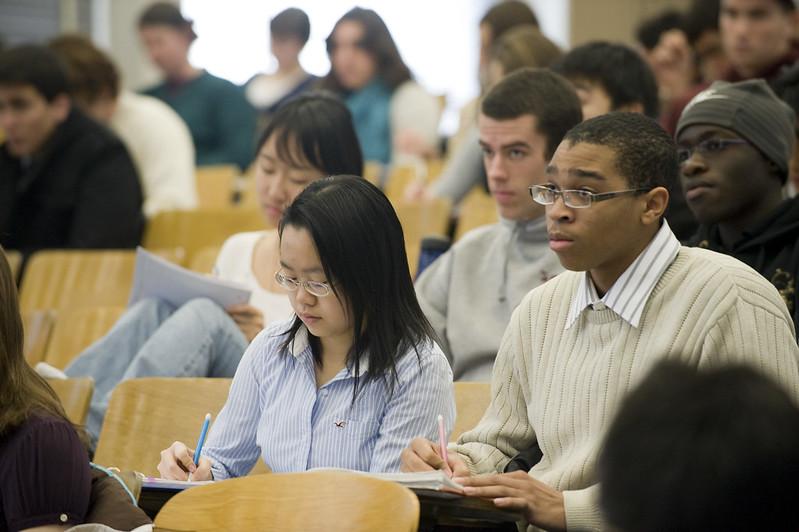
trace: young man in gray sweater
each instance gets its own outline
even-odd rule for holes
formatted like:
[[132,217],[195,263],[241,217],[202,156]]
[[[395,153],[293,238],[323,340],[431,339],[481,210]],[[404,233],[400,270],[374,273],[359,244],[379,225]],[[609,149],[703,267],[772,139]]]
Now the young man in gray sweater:
[[[661,360],[674,360],[699,368],[745,363],[772,377],[799,403],[799,351],[791,318],[776,288],[750,267],[731,257],[703,249],[682,247],[663,217],[678,170],[676,145],[655,121],[635,113],[611,113],[581,123],[566,134],[547,168],[547,184],[534,188],[534,199],[545,206],[550,245],[567,271],[528,293],[514,312],[503,338],[492,374],[491,403],[477,427],[463,433],[448,455],[448,465],[467,495],[492,500],[497,507],[519,511],[530,526],[550,530],[607,530],[598,503],[597,458],[604,435],[626,394]],[[445,466],[433,443],[417,437],[402,454],[402,469],[409,472]],[[528,472],[501,473],[514,454],[538,444],[543,456]]]
[[544,182],[546,165],[566,132],[582,120],[580,102],[570,84],[560,76],[544,69],[523,69],[508,76],[487,93],[482,103],[478,121],[479,135],[489,186],[500,216],[498,223],[476,229],[467,234],[423,272],[416,284],[417,295],[422,308],[439,337],[441,345],[450,360],[455,380],[489,381],[495,357],[512,312],[527,292],[561,272],[562,268],[556,256],[549,248],[544,208],[531,200],[529,187]]

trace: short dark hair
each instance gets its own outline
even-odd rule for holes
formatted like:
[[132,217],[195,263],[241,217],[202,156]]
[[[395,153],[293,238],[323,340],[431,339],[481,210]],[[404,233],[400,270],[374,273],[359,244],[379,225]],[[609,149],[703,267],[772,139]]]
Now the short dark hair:
[[293,37],[297,39],[304,45],[308,41],[310,34],[310,22],[307,14],[299,8],[288,8],[277,14],[270,22],[270,32],[272,36],[280,38],[289,38]]
[[544,157],[549,161],[565,133],[582,121],[582,112],[579,100],[572,86],[561,76],[546,69],[523,68],[506,76],[489,91],[484,98],[481,105],[482,114],[495,120],[510,120],[525,115],[531,115],[536,118],[537,130],[548,139]]
[[67,77],[67,70],[63,63],[55,53],[44,46],[36,45],[22,45],[0,52],[0,85],[7,86],[13,86],[30,85],[50,103],[58,96],[69,94],[69,85]]
[[[353,176],[337,176],[312,182],[287,208],[278,227],[281,238],[286,225],[308,230],[317,249],[327,280],[331,282],[333,292],[351,312],[349,316],[354,328],[354,343],[346,361],[357,377],[361,357],[367,355],[369,371],[365,379],[386,379],[391,388],[396,382],[396,361],[404,353],[415,350],[418,358],[420,347],[434,338],[434,333],[418,303],[409,270],[401,224],[391,203],[379,189],[364,179]],[[289,330],[285,345],[289,346],[303,323],[296,316]],[[319,341],[309,334],[315,359],[320,360]],[[353,401],[358,392],[358,381],[356,376],[353,392]]]
[[525,2],[518,0],[505,0],[499,2],[490,8],[480,20],[480,25],[484,24],[490,27],[492,32],[491,39],[494,41],[504,34],[507,30],[519,25],[532,25],[539,27],[539,22],[535,14],[529,5]]
[[[355,131],[351,113],[344,103],[336,96],[326,91],[312,91],[303,94],[281,105],[272,116],[257,145],[256,155],[269,138],[275,135],[277,154],[280,160],[294,166],[301,167],[308,163],[328,175],[342,174],[363,175],[363,156]],[[297,154],[292,148],[296,146],[301,152]]]
[[683,15],[679,12],[672,9],[668,9],[650,18],[644,20],[638,27],[636,31],[636,39],[645,49],[650,51],[656,47],[663,33],[675,29],[682,29],[684,22]]
[[674,362],[662,362],[625,399],[607,433],[597,466],[600,485],[600,504],[607,520],[614,528],[624,532],[701,530],[710,532],[764,530],[780,532],[799,529],[799,513],[796,509],[796,480],[799,476],[799,410],[789,394],[774,382],[750,367],[737,365],[702,371]]
[[[326,41],[327,54],[331,57],[336,45],[334,38],[337,29],[341,23],[348,21],[357,22],[363,27],[364,31],[359,47],[374,57],[377,68],[377,75],[393,90],[406,81],[413,79],[410,70],[401,58],[399,51],[384,21],[374,10],[355,7],[343,15],[336,23]],[[321,81],[322,87],[340,93],[346,91],[339,82],[331,65],[330,73]]]
[[638,103],[642,105],[645,114],[653,118],[657,118],[659,111],[659,100],[657,83],[650,67],[638,53],[626,45],[601,41],[595,41],[576,47],[565,55],[552,68],[569,79],[574,80],[582,79],[599,84],[609,96],[613,110],[617,110],[623,106]]
[[186,34],[190,41],[194,41],[198,37],[193,29],[193,21],[183,16],[178,6],[170,2],[156,2],[147,7],[141,14],[138,21],[138,25],[140,29],[150,26],[166,26]]
[[50,41],[48,45],[62,60],[66,66],[72,95],[80,103],[91,104],[103,97],[109,97],[115,100],[118,95],[120,87],[119,73],[110,58],[100,50],[87,38],[77,34],[60,36]]
[[684,28],[689,44],[693,46],[707,31],[718,31],[719,27],[720,0],[694,0],[684,17]]
[[615,164],[618,171],[628,182],[630,187],[650,190],[656,187],[664,187],[671,191],[677,183],[679,169],[674,139],[654,120],[638,113],[626,112],[612,112],[607,114],[595,117],[579,124],[566,133],[564,140],[572,145],[584,143],[610,147],[615,153]]

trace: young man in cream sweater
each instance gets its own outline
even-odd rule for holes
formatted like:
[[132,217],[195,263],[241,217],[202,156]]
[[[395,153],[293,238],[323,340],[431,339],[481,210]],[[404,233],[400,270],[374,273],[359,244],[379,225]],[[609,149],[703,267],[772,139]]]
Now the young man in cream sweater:
[[523,69],[509,75],[488,92],[482,102],[478,121],[480,145],[489,185],[501,221],[471,231],[426,269],[415,283],[420,306],[439,337],[441,345],[450,360],[455,380],[489,381],[498,349],[512,312],[527,293],[563,270],[556,255],[549,249],[544,208],[530,200],[529,186],[546,181],[545,168],[566,132],[581,121],[580,101],[569,83],[559,75],[544,69]]
[[[706,250],[681,246],[662,217],[669,200],[668,185],[676,182],[678,169],[675,143],[653,120],[633,113],[613,113],[585,121],[568,132],[547,167],[548,183],[533,190],[536,201],[545,204],[550,245],[567,271],[529,293],[516,310],[504,335],[492,376],[492,402],[478,426],[462,435],[449,454],[449,467],[469,495],[492,499],[497,507],[519,511],[530,526],[551,530],[601,530],[603,526],[597,498],[596,458],[605,432],[626,392],[636,385],[658,360],[674,359],[702,368],[737,362],[748,363],[777,380],[799,402],[799,352],[791,319],[775,287],[737,259]],[[403,453],[403,470],[415,471],[445,466],[432,442],[416,438]],[[514,455],[536,444],[541,448],[544,457],[527,472],[500,473]]]

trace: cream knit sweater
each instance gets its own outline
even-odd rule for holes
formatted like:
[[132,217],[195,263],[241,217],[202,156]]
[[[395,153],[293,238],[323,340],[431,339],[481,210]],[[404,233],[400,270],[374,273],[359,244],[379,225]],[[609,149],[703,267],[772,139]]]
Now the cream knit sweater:
[[500,472],[512,456],[538,441],[544,457],[529,473],[564,493],[567,524],[569,530],[600,530],[603,526],[597,502],[596,459],[603,435],[627,391],[634,387],[659,359],[676,359],[701,368],[736,362],[748,362],[776,379],[799,401],[799,352],[790,315],[775,288],[752,269],[733,258],[701,249],[683,247],[654,289],[647,302],[638,329],[632,327],[611,310],[585,310],[571,328],[565,329],[569,308],[582,274],[568,271],[530,292],[515,311],[501,343],[492,378],[492,402],[478,426],[462,435],[454,448],[466,461],[473,473]]

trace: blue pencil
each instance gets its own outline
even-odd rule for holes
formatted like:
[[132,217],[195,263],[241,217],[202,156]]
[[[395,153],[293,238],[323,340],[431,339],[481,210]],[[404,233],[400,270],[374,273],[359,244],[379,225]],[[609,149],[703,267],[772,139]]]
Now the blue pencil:
[[205,416],[204,420],[199,438],[196,447],[193,459],[195,465],[199,465],[198,463],[205,440],[210,423],[211,419],[211,414],[209,413]]

